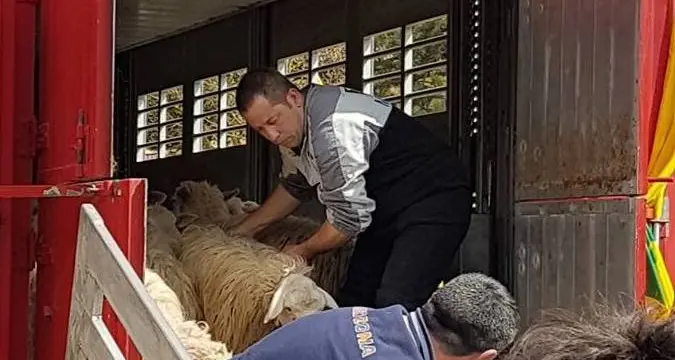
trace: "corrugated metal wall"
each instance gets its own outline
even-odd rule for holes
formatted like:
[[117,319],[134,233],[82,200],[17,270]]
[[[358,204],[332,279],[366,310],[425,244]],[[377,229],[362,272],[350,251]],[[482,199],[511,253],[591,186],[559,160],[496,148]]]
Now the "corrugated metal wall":
[[636,219],[637,169],[637,88],[639,1],[597,0],[591,1],[521,0],[519,12],[518,84],[517,117],[515,147],[515,289],[523,310],[524,321],[532,320],[539,309],[554,306],[580,308],[586,299],[597,298],[596,293],[608,294],[612,299],[620,292],[633,296]]

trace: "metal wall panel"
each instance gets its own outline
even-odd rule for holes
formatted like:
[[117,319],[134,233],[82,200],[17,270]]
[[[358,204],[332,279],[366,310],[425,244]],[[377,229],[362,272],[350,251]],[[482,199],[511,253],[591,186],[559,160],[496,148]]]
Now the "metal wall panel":
[[[251,13],[235,16],[228,19],[134,49],[130,51],[131,65],[129,69],[132,85],[129,94],[129,106],[135,106],[137,96],[148,92],[183,84],[184,91],[183,134],[183,153],[179,156],[143,162],[137,162],[135,158],[137,121],[135,107],[129,109],[118,117],[126,116],[127,120],[119,120],[129,124],[127,131],[126,146],[133,151],[127,153],[126,161],[129,165],[129,175],[136,177],[145,177],[149,179],[149,189],[172,193],[181,180],[208,180],[223,189],[241,188],[243,198],[253,197],[256,191],[256,182],[251,177],[250,162],[256,156],[250,143],[244,146],[193,153],[193,127],[194,81],[210,76],[250,66],[249,52],[251,45],[249,35],[252,20]],[[257,134],[248,128],[247,139],[251,140]]]
[[520,0],[517,138],[516,143],[516,200],[537,199],[637,193],[637,160],[637,86],[639,2],[618,0],[570,1],[548,0]]
[[624,304],[632,298],[634,290],[636,212],[639,202],[633,198],[624,199],[571,202],[519,203],[515,208],[515,263],[516,271],[514,292],[520,305],[524,325],[537,318],[539,310],[554,307],[581,309],[590,301],[607,300]]
[[192,0],[188,1],[180,0],[116,0],[116,51],[120,52],[138,46],[203,25],[220,17],[229,16],[244,9],[261,4],[270,0]]

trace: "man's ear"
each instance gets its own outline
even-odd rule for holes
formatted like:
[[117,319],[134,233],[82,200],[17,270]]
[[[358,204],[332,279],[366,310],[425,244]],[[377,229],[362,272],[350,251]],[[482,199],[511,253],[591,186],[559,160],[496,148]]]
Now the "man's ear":
[[493,349],[491,349],[486,351],[485,351],[478,356],[477,360],[492,360],[496,358],[498,354],[497,350]]
[[302,97],[302,93],[299,91],[295,89],[289,89],[286,95],[286,99],[289,104],[293,107],[299,107],[301,106],[303,102]]

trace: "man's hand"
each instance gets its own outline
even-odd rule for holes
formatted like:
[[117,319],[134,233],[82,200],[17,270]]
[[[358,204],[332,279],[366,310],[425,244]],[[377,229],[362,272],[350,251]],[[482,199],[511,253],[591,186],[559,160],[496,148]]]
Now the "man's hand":
[[287,192],[283,186],[278,186],[270,196],[259,208],[247,214],[243,220],[231,229],[232,232],[238,233],[243,235],[252,236],[265,228],[269,225],[284,218],[294,211],[299,206],[300,202]]
[[313,257],[313,255],[308,252],[306,248],[303,244],[290,244],[285,246],[282,250],[284,252],[292,255],[296,255],[299,256],[303,258],[308,262],[310,262]]
[[288,245],[281,250],[288,253],[300,255],[308,261],[311,261],[316,255],[336,249],[344,245],[349,240],[349,236],[343,233],[328,222],[326,221],[316,233],[303,243],[294,245]]

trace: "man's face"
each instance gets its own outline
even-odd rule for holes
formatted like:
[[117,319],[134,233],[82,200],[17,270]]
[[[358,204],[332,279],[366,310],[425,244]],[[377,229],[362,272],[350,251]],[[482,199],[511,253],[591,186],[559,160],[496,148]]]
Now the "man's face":
[[302,138],[304,121],[303,94],[294,89],[290,89],[286,95],[286,101],[281,103],[275,104],[263,96],[256,96],[247,110],[242,115],[246,120],[250,126],[275,145],[291,148],[300,145]]

